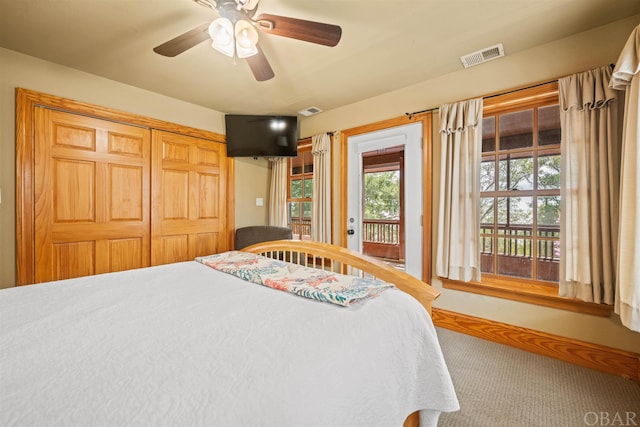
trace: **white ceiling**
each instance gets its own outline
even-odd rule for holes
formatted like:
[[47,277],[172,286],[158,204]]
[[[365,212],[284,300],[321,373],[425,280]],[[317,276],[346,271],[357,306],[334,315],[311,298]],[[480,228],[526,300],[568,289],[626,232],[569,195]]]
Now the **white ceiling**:
[[260,44],[275,73],[275,78],[257,83],[244,59],[235,61],[215,51],[205,42],[171,59],[152,52],[152,48],[218,16],[215,12],[188,0],[0,0],[0,46],[9,49],[227,113],[260,114],[292,114],[312,105],[325,111],[461,69],[460,56],[502,42],[507,55],[640,13],[640,0],[261,0],[257,13],[268,13],[340,25],[343,32],[340,43],[332,48],[266,34],[260,35]]

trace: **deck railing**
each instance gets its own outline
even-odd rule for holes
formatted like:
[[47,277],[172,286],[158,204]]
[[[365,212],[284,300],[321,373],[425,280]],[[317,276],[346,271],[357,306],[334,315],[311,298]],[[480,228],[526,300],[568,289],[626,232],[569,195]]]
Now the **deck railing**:
[[289,226],[292,230],[292,234],[294,239],[305,240],[311,240],[311,219],[307,218],[291,217],[290,220]]
[[559,226],[537,226],[537,247],[534,261],[533,227],[529,225],[513,225],[509,226],[499,225],[497,234],[492,234],[494,231],[493,224],[481,224],[481,271],[488,273],[494,273],[494,268],[497,274],[516,277],[529,278],[550,282],[557,282],[559,278],[559,241],[560,231]]
[[[498,225],[498,234],[495,236],[497,241],[497,255],[529,258],[533,257],[533,247],[532,239],[533,227],[529,225],[509,225],[511,226]],[[559,261],[559,249],[558,240],[560,236],[560,228],[556,225],[551,226],[537,226],[538,237],[537,254],[537,258],[552,261]],[[493,224],[481,224],[481,253],[486,254],[494,254],[494,247]]]
[[399,244],[399,220],[388,220],[366,219],[363,222],[363,242],[379,243],[396,245]]

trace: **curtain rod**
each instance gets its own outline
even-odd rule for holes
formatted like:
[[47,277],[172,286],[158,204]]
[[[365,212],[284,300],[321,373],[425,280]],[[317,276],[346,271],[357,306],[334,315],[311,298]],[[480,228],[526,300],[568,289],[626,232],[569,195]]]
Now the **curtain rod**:
[[[485,96],[482,97],[483,100],[492,98],[520,91],[534,88],[548,84],[556,81],[559,79],[554,79],[547,81],[538,83],[516,89],[508,90],[506,91]],[[441,107],[435,107],[427,109],[404,114],[410,119],[415,115],[423,113],[435,111]]]
[[[561,77],[523,87],[489,95],[482,97],[483,100],[492,98],[508,94],[517,92],[523,90],[530,89],[545,85],[553,82],[557,82],[561,78],[569,76],[570,75],[568,75]],[[439,109],[439,107],[435,107],[409,113],[404,114],[410,119],[415,115],[423,113],[435,111]],[[612,70],[615,68],[615,64],[609,64]]]

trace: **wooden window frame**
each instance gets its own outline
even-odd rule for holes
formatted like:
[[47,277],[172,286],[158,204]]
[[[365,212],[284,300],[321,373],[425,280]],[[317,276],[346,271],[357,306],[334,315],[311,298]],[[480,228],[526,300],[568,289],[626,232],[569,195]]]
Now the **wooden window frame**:
[[[441,278],[444,288],[452,289],[507,299],[577,312],[608,317],[612,311],[612,305],[590,303],[575,299],[559,297],[557,283],[514,277],[484,273],[480,282],[464,282]],[[554,81],[527,88],[511,91],[507,93],[488,97],[484,99],[483,117],[496,116],[514,112],[557,104],[559,100],[558,82]],[[540,147],[541,152],[553,150],[556,146]],[[499,152],[494,151],[492,155],[482,156],[483,158],[500,156]],[[532,277],[536,277],[535,262],[532,268]],[[542,191],[540,195],[555,193],[555,191]],[[498,198],[503,193],[496,190],[495,194]],[[523,151],[534,152],[534,147]],[[534,130],[537,123],[534,116]],[[534,208],[534,222],[537,221]],[[534,193],[527,190],[523,192]]]
[[[303,213],[302,203],[308,202],[312,202],[313,198],[311,197],[294,198],[291,194],[291,185],[293,180],[302,179],[302,185],[304,190],[304,181],[308,179],[314,179],[314,171],[304,173],[304,171],[300,174],[293,175],[292,171],[293,167],[293,161],[303,153],[311,153],[312,146],[311,143],[311,138],[306,138],[298,141],[298,156],[294,157],[288,159],[287,192],[287,222],[289,227],[293,228],[289,216],[289,203],[300,203],[302,219],[304,219]],[[303,240],[303,235],[299,234],[299,239]]]

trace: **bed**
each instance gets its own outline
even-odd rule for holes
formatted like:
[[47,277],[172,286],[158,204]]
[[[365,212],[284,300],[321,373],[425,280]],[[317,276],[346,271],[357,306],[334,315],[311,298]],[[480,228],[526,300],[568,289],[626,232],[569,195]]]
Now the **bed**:
[[[0,426],[365,426],[436,425],[440,413],[458,410],[458,401],[428,312],[439,292],[403,272],[349,250],[326,244],[286,240],[257,244],[243,249],[190,261],[0,290]],[[256,258],[256,262],[277,263],[299,276],[304,268],[340,282],[348,276],[382,288],[368,298],[344,306],[253,283],[239,275],[210,267],[226,257]]]

